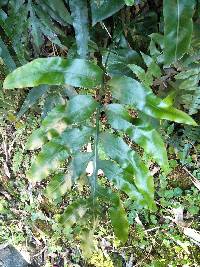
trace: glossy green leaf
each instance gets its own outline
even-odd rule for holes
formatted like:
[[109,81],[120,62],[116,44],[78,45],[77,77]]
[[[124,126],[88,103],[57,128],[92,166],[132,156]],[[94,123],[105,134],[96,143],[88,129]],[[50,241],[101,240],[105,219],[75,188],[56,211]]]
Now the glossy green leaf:
[[137,153],[130,149],[128,145],[123,141],[123,139],[110,134],[102,134],[101,137],[101,141],[106,154],[112,159],[117,162],[126,173],[131,176],[137,189],[143,196],[146,202],[146,203],[149,207],[153,207],[154,206],[154,202],[153,200],[154,196],[153,181],[153,177],[151,176],[149,171],[145,165],[141,160],[137,154]]
[[89,201],[88,199],[78,199],[78,200],[73,202],[72,204],[68,205],[68,206],[65,211],[61,216],[60,221],[60,223],[66,227],[71,227],[79,220],[85,215],[88,209],[88,205]]
[[81,129],[77,128],[68,129],[63,132],[59,137],[53,139],[46,144],[45,144],[33,163],[28,173],[28,178],[35,182],[40,181],[47,177],[50,173],[56,171],[59,166],[63,161],[67,159],[70,154],[76,152],[81,149],[83,145],[87,144],[90,138],[94,133],[94,129],[87,127],[82,127]]
[[47,85],[40,85],[42,86],[35,87],[30,90],[23,103],[20,109],[20,110],[17,115],[18,119],[20,117],[27,112],[27,110],[31,107],[46,93],[49,88]]
[[70,173],[65,174],[61,173],[56,175],[51,179],[51,180],[47,186],[45,190],[45,195],[50,199],[57,199],[63,196],[66,192],[70,190],[72,185],[70,174]]
[[119,205],[111,207],[109,210],[110,217],[111,221],[115,234],[118,239],[124,243],[126,242],[128,238],[129,226],[129,225],[126,212],[120,201]]
[[160,119],[164,119],[186,124],[193,125],[197,125],[195,121],[191,117],[185,113],[171,106],[170,106],[161,99],[155,95],[153,93],[150,88],[144,86],[136,80],[129,77],[114,77],[108,83],[111,87],[114,98],[118,99],[122,104],[132,105],[131,106],[150,116]]
[[69,148],[72,153],[76,152],[81,149],[84,145],[88,143],[90,139],[90,137],[94,136],[95,130],[95,128],[83,126],[84,127],[78,128],[74,128],[65,130],[61,135],[60,138],[60,144]]
[[129,198],[137,202],[141,205],[145,205],[145,202],[143,197],[141,193],[139,192],[134,184],[134,180],[133,177],[128,174],[116,163],[112,161],[109,160],[99,161],[99,167],[104,173],[104,174],[107,178],[110,181],[115,185],[118,190],[120,190],[128,195]]
[[133,50],[129,48],[119,48],[121,49],[110,50],[106,50],[102,52],[102,61],[105,67],[105,63],[107,66],[107,72],[112,76],[116,76],[123,75],[130,76],[133,74],[127,65],[129,64],[133,64],[142,65],[142,59],[141,55],[134,50]]
[[135,0],[124,0],[125,4],[128,6],[132,6],[135,2]]
[[105,187],[99,184],[96,192],[98,198],[101,199],[110,204],[118,206],[116,205],[118,205],[120,201],[120,197],[118,193],[113,191],[113,190],[106,186]]
[[73,179],[76,179],[85,173],[86,171],[87,166],[90,160],[92,160],[93,154],[91,153],[81,152],[77,152],[73,157],[72,162],[71,166],[72,164],[73,175]]
[[52,138],[56,136],[64,131],[68,125],[75,123],[80,123],[85,120],[89,119],[96,109],[98,105],[96,101],[89,95],[77,95],[69,100],[66,105],[60,105],[54,108],[43,121],[40,129],[35,131],[28,139],[27,148],[31,150],[40,148],[47,140]]
[[92,115],[98,106],[98,104],[91,95],[78,95],[74,97],[69,100],[68,103],[66,110],[66,116],[70,123],[79,123],[86,120],[87,119]]
[[42,122],[41,127],[45,130],[46,134],[48,131],[52,129],[58,132],[59,133],[63,131],[66,127],[67,126],[67,122],[64,121],[64,116],[67,116],[66,111],[67,107],[67,103],[66,105],[59,105],[54,108]]
[[66,105],[59,106],[57,107],[53,110],[49,114],[42,122],[42,126],[46,128],[50,128],[54,126],[54,124],[63,119],[64,119],[67,124],[79,123],[86,120],[87,119],[93,114],[96,109],[98,105],[91,95],[77,95],[69,100]]
[[64,105],[66,101],[65,100],[62,93],[62,89],[61,88],[57,88],[57,91],[52,90],[52,88],[50,88],[44,98],[44,104],[42,108],[41,118],[43,119],[57,106]]
[[75,88],[71,86],[64,86],[63,88],[63,92],[65,96],[66,96],[70,99],[75,96],[78,95],[78,94]]
[[99,22],[111,16],[115,13],[119,11],[124,5],[124,1],[122,0],[106,0],[100,1],[90,0],[91,6],[92,18],[92,22],[93,26],[98,22]]
[[40,148],[43,144],[50,140],[54,137],[56,137],[66,129],[67,125],[67,124],[63,119],[63,115],[65,111],[66,107],[65,105],[59,105],[52,110],[47,117],[43,120],[41,128],[38,129],[33,132],[28,139],[26,146],[27,150],[32,150]]
[[193,17],[195,2],[194,0],[164,0],[163,6],[164,24],[164,51],[165,63],[168,65],[177,61],[187,52],[190,45],[192,35],[193,27],[192,17]]
[[89,34],[88,27],[88,15],[87,0],[69,0],[69,4],[71,12],[71,15],[73,19],[73,25],[75,32],[76,37],[77,51],[78,55],[82,58],[86,58],[87,57],[88,49]]
[[31,181],[38,182],[42,180],[48,176],[51,172],[56,171],[59,166],[62,162],[68,158],[69,154],[69,149],[60,144],[61,143],[56,140],[52,140],[46,144],[36,158],[31,167],[27,175],[27,176]]
[[162,64],[164,64],[164,58],[163,54],[164,44],[164,36],[158,33],[153,33],[148,36],[152,39],[151,40],[149,47],[150,52],[151,56],[152,56],[156,57],[157,61],[158,62]]
[[49,139],[46,133],[45,129],[41,128],[40,128],[36,130],[30,135],[26,144],[26,149],[29,150],[39,149],[44,143],[48,142]]
[[100,185],[99,184],[96,192],[98,197],[98,198],[103,200],[103,201],[108,203],[111,207],[109,209],[109,213],[112,225],[113,226],[116,237],[124,243],[127,241],[129,228],[129,224],[127,218],[126,212],[120,200],[119,194],[115,192],[113,192],[108,186],[104,187]]
[[150,154],[161,167],[166,171],[169,169],[168,159],[167,158],[167,154],[164,143],[160,135],[153,126],[148,120],[148,118],[143,119],[133,119],[122,105],[118,104],[109,104],[106,109],[106,113],[108,117],[108,121],[114,129],[123,131],[136,143],[144,149],[146,153]]
[[145,70],[141,67],[137,65],[133,64],[129,64],[128,66],[137,77],[140,81],[142,81],[144,85],[150,86],[152,83],[153,82],[152,77],[148,77],[146,74]]
[[4,88],[7,89],[21,88],[28,87],[32,87],[44,84],[55,85],[61,85],[68,84],[77,87],[92,88],[102,83],[102,76],[103,72],[98,66],[88,61],[81,59],[64,59],[60,57],[50,57],[48,58],[40,58],[36,59],[29,63],[17,69],[7,76],[4,82]]

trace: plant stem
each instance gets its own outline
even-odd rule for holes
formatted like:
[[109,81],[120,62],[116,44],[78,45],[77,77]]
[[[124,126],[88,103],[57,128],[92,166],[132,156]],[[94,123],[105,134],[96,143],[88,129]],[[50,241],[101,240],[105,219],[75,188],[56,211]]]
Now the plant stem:
[[100,121],[101,105],[102,97],[105,90],[105,83],[106,71],[109,57],[111,52],[111,48],[109,48],[108,54],[105,63],[104,72],[102,80],[101,87],[99,91],[97,96],[99,104],[96,115],[96,131],[95,136],[94,155],[94,162],[93,160],[94,171],[92,177],[92,183],[91,181],[92,188],[92,192],[93,204],[95,204],[96,194],[97,183],[98,175],[99,166],[98,168],[99,155],[98,150],[99,141],[100,125]]
[[97,183],[98,173],[98,166],[99,156],[98,151],[99,139],[100,123],[100,110],[101,106],[100,103],[97,109],[96,118],[96,128],[95,139],[94,156],[94,162],[93,160],[94,168],[94,172],[92,182],[92,192],[93,202],[95,202],[96,192]]

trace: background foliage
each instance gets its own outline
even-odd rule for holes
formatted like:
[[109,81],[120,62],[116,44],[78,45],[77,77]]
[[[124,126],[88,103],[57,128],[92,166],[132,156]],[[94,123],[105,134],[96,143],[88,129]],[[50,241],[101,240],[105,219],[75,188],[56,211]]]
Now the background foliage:
[[1,72],[1,175],[0,200],[1,232],[0,237],[2,243],[9,242],[19,246],[27,244],[32,260],[41,266],[49,266],[56,263],[60,266],[122,266],[199,266],[200,262],[198,251],[200,243],[199,224],[200,201],[199,196],[200,185],[199,156],[199,110],[200,104],[199,81],[199,1],[172,0],[158,1],[121,1],[103,0],[35,1],[0,1],[0,19],[1,37],[0,42]]

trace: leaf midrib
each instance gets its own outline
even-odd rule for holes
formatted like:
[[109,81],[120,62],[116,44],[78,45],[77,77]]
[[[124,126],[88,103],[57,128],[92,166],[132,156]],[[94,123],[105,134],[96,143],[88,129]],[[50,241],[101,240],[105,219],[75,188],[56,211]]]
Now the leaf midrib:
[[179,4],[179,0],[177,0],[177,15],[178,19],[177,24],[177,29],[176,42],[175,57],[175,61],[177,61],[178,44],[179,35],[180,27],[180,11]]

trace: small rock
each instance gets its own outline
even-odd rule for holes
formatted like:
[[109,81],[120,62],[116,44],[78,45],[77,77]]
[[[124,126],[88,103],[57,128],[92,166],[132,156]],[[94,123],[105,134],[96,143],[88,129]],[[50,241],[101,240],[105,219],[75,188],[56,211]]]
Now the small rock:
[[9,245],[0,249],[0,267],[34,267],[34,266],[28,263],[23,257],[18,250],[13,247],[14,246]]

